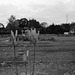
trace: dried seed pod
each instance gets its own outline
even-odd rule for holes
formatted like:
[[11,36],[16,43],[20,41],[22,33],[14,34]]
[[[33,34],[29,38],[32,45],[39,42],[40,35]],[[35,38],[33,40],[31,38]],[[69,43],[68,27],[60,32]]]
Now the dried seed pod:
[[14,40],[14,45],[17,45],[17,42],[15,37]]
[[29,55],[29,50],[27,50],[27,58]]
[[18,33],[17,29],[15,35],[13,31],[11,31],[12,41],[14,45],[17,45],[17,38]]
[[35,44],[38,40],[39,33],[40,32],[36,33],[36,29],[30,29],[32,30],[27,30],[26,32],[27,34],[26,35],[30,42],[31,43]]
[[11,34],[12,38],[15,38],[14,33],[11,29]]
[[23,54],[23,60],[24,62],[28,59],[27,58],[26,54]]
[[18,31],[16,29],[15,37],[19,36],[18,35]]

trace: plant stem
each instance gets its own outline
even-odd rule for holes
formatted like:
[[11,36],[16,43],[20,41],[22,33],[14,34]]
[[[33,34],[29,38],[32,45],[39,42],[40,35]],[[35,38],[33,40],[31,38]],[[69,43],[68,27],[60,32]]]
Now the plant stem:
[[16,73],[16,75],[18,75],[18,70],[17,65],[15,65]]
[[35,43],[34,46],[34,54],[33,65],[33,75],[34,75],[35,69]]
[[18,71],[16,63],[16,56],[15,45],[13,43],[14,53],[14,63],[16,71],[16,75],[18,75]]
[[14,48],[14,59],[15,61],[16,54],[15,49],[15,45],[13,46]]
[[25,63],[25,71],[26,75],[27,75],[27,63]]

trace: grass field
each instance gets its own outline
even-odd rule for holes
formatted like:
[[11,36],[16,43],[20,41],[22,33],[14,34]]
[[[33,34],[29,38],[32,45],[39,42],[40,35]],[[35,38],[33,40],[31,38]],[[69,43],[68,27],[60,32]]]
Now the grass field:
[[[38,43],[36,45],[36,56],[35,71],[35,75],[65,75],[63,74],[67,73],[71,75],[75,75],[75,36],[64,36],[48,35],[41,35],[40,38],[42,40],[38,41]],[[26,53],[27,50],[29,50],[30,54],[29,54],[27,67],[28,71],[28,75],[31,75],[32,71],[33,54],[33,45],[28,42],[24,41],[18,41],[18,44],[16,48],[17,61],[19,62],[23,60],[22,57],[22,55],[19,55],[19,52],[24,53]],[[8,41],[9,38],[0,38],[0,62],[7,61],[12,61],[13,55],[14,55],[13,53],[13,49],[11,41]],[[6,66],[4,67],[0,66],[0,75],[15,75],[15,68],[13,64],[10,65],[12,66]],[[25,72],[25,68],[24,63],[21,63],[17,65],[18,67],[18,69],[19,75],[21,75],[22,72]],[[53,40],[50,38],[54,38],[54,40]],[[47,40],[44,40],[45,39]]]

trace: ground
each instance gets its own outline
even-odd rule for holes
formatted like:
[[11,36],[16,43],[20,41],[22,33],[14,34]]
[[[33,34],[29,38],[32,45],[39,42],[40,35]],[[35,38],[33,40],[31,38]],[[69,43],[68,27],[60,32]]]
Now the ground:
[[[35,48],[36,50],[35,54],[36,56],[35,62],[36,60],[35,67],[35,75],[75,75],[75,36],[70,36],[54,35],[41,35],[40,37],[40,41],[37,42],[39,43],[37,43]],[[17,61],[18,74],[21,75],[21,73],[25,72],[25,66],[23,62],[22,61],[23,60],[22,55],[23,54],[19,55],[19,53],[27,53],[26,52],[28,49],[29,51],[29,56],[27,62],[27,74],[30,75],[32,74],[33,64],[33,53],[34,51],[33,44],[28,43],[30,42],[22,41],[18,41],[18,44],[16,48],[15,47],[17,59],[18,62]],[[8,62],[9,60],[10,62],[14,59],[12,59],[14,54],[13,51],[13,49],[11,41],[8,41],[9,37],[7,38],[0,38],[0,62],[4,62],[4,61]],[[9,66],[10,65],[4,66],[0,66],[0,75],[15,75],[15,67],[13,63]],[[22,62],[23,63],[19,63],[20,62]]]

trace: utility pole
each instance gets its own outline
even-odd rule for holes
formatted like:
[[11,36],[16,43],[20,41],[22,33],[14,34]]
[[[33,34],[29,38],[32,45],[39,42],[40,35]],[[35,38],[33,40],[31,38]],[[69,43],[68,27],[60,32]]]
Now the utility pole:
[[66,23],[68,23],[68,14],[66,14]]

